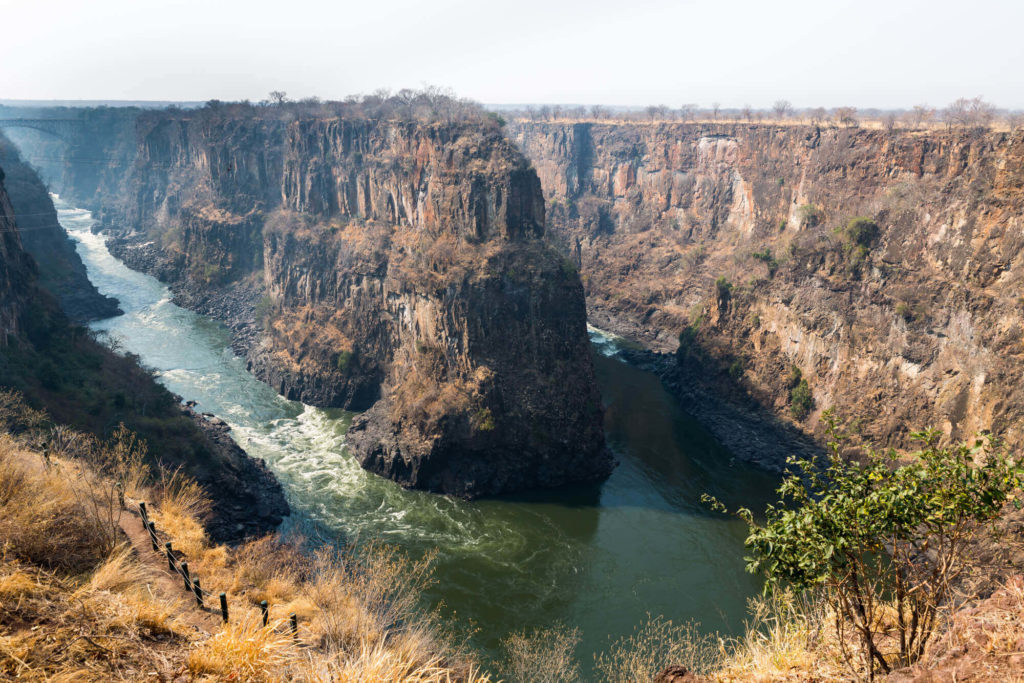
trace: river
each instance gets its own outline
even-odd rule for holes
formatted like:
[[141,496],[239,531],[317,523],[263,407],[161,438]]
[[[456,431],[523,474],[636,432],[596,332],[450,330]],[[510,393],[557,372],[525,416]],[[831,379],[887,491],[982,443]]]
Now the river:
[[264,459],[282,482],[294,513],[284,529],[312,526],[349,542],[372,538],[398,545],[415,557],[436,548],[435,585],[426,598],[476,628],[473,645],[494,655],[502,639],[513,631],[560,622],[581,629],[580,657],[586,671],[594,653],[606,648],[610,639],[628,635],[651,614],[677,621],[698,620],[704,629],[734,633],[742,627],[747,599],[761,589],[758,580],[743,570],[744,523],[705,512],[700,503],[701,493],[711,493],[730,505],[762,506],[776,481],[769,474],[734,460],[707,432],[680,410],[656,377],[616,359],[617,339],[591,329],[597,376],[606,409],[606,438],[620,463],[606,483],[469,503],[403,488],[362,470],[345,450],[345,433],[353,414],[338,410],[323,410],[287,400],[249,374],[229,347],[229,333],[223,325],[172,304],[170,290],[152,277],[131,270],[109,253],[102,237],[89,231],[93,221],[88,211],[72,208],[55,197],[61,223],[73,238],[92,281],[103,294],[118,298],[125,315],[91,324],[101,338],[139,356],[171,390],[230,423],[234,438],[252,455]]

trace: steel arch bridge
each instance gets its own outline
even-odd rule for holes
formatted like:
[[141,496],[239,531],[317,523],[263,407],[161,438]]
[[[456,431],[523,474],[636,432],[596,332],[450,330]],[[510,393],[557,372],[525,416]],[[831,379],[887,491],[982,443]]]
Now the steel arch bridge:
[[68,142],[81,127],[81,121],[77,119],[65,118],[0,118],[0,129],[19,128],[32,129],[46,133]]

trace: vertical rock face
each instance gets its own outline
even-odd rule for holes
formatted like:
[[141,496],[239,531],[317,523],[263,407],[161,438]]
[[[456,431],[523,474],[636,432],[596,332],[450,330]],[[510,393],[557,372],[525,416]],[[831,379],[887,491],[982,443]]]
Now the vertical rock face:
[[408,486],[470,497],[603,478],[611,470],[587,336],[583,290],[576,269],[544,241],[545,209],[538,177],[515,147],[483,120],[441,123],[320,116],[289,117],[213,109],[192,113],[144,113],[135,120],[137,155],[121,185],[111,189],[108,174],[98,181],[105,224],[146,232],[120,239],[119,248],[129,261],[171,280],[186,301],[238,301],[238,291],[254,292],[226,318],[251,320],[244,347],[252,371],[288,397],[317,405],[367,411],[353,422],[348,443],[363,466]]
[[22,244],[37,264],[40,284],[56,297],[65,313],[74,320],[81,321],[114,316],[120,312],[116,301],[100,294],[88,279],[85,269],[70,239],[58,222],[57,214],[46,187],[35,172],[22,159],[12,144],[0,133],[0,163],[5,169],[5,181],[12,208],[18,218]]
[[0,165],[0,347],[6,347],[22,335],[23,317],[26,313],[30,301],[32,290],[31,284],[36,276],[35,266],[30,257],[24,250],[14,218],[14,211],[5,187],[6,173]]
[[[537,168],[549,205],[549,224],[564,253],[579,259],[592,321],[664,353],[677,352],[687,381],[712,387],[722,401],[759,403],[811,433],[822,408],[835,407],[876,439],[903,446],[912,430],[934,425],[958,440],[985,428],[1000,432],[1013,444],[1022,442],[1024,351],[1024,137],[1021,133],[876,131],[803,126],[557,123],[517,122],[509,132]],[[809,413],[793,407],[794,365],[808,383],[814,401]],[[858,229],[850,220],[864,216],[870,228]]]

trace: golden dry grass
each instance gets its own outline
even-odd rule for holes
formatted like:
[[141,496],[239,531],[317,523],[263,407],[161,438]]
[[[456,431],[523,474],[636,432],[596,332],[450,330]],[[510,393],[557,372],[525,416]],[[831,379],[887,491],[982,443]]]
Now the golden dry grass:
[[[357,550],[323,549],[311,555],[300,540],[289,544],[271,536],[233,548],[211,545],[201,523],[211,506],[205,491],[179,473],[162,473],[154,483],[137,466],[146,448],[123,429],[106,445],[66,430],[46,434],[52,446],[48,462],[31,444],[43,442],[0,435],[0,677],[34,681],[103,681],[169,678],[186,673],[197,680],[490,681],[438,625],[431,614],[419,610],[420,592],[429,581],[431,560],[413,562],[394,549],[373,545]],[[192,600],[168,587],[165,564],[147,548],[132,549],[121,530],[118,491],[128,492],[128,505],[147,499],[160,535],[171,540],[210,592],[228,591],[231,622],[213,629],[195,610]],[[271,624],[263,628],[258,601],[271,603]],[[288,615],[294,611],[301,619],[298,639],[289,630]]]

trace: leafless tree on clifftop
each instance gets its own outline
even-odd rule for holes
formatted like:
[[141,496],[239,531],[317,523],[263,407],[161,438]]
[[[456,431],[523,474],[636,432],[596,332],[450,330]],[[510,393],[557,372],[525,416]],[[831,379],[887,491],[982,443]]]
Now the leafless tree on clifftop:
[[773,109],[776,119],[781,120],[790,116],[793,110],[793,105],[787,100],[777,100],[773,105]]

